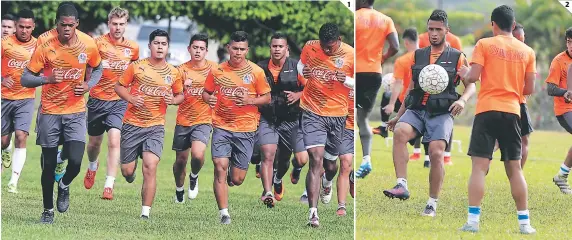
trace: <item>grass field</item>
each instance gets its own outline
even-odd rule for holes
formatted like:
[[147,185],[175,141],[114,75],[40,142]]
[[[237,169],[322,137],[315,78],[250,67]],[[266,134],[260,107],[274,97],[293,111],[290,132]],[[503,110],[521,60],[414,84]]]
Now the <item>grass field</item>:
[[[119,173],[115,184],[114,201],[100,200],[105,179],[105,159],[107,146],[105,142],[100,158],[100,166],[94,187],[90,190],[86,190],[83,185],[88,160],[85,153],[81,172],[71,185],[70,207],[66,213],[55,213],[55,221],[53,225],[42,225],[38,223],[43,210],[40,180],[41,172],[39,158],[41,151],[35,144],[36,133],[31,133],[28,139],[27,160],[18,186],[19,194],[7,193],[6,188],[11,172],[6,169],[2,175],[1,205],[2,239],[259,239],[275,237],[281,239],[352,239],[354,230],[353,201],[348,194],[348,215],[340,218],[336,214],[337,204],[335,192],[330,205],[319,204],[319,209],[321,228],[313,229],[306,226],[308,215],[308,206],[300,203],[299,198],[304,188],[304,180],[295,186],[290,183],[289,173],[285,177],[285,198],[272,209],[268,209],[259,201],[262,188],[260,180],[255,177],[254,165],[251,168],[242,186],[229,188],[229,208],[233,224],[225,226],[219,224],[219,214],[212,188],[213,176],[213,164],[210,158],[210,149],[207,149],[205,164],[199,176],[200,192],[196,200],[191,201],[187,198],[185,204],[177,205],[173,203],[175,185],[172,170],[175,153],[171,150],[176,108],[170,106],[167,120],[165,142],[163,156],[158,168],[157,193],[152,207],[150,221],[140,220],[141,206],[140,190],[143,176],[139,166],[136,181],[129,185]],[[184,187],[187,194],[188,176]],[[306,167],[301,177],[305,177]],[[191,170],[188,165],[187,174]]]
[[[391,144],[387,147],[384,139],[378,135],[374,136],[374,142],[372,155],[373,171],[364,179],[358,179],[357,183],[356,210],[356,239],[529,239],[572,239],[572,230],[570,223],[572,196],[563,195],[552,182],[552,178],[556,173],[572,141],[572,136],[563,132],[533,132],[531,139],[529,158],[524,170],[529,192],[529,207],[532,224],[539,232],[534,236],[524,236],[519,233],[516,211],[510,192],[509,183],[502,164],[498,159],[501,153],[496,153],[486,182],[485,197],[482,205],[481,226],[480,232],[475,234],[462,232],[458,230],[467,219],[467,184],[471,169],[470,159],[466,154],[469,142],[470,127],[457,127],[455,129],[454,139],[462,141],[462,153],[454,148],[452,154],[453,166],[445,166],[446,175],[435,218],[424,217],[420,214],[424,207],[428,198],[428,169],[423,168],[423,160],[408,163],[408,184],[411,197],[407,202],[385,197],[381,191],[394,187],[396,179],[391,154]],[[356,152],[356,167],[360,165],[362,154],[358,138]],[[377,122],[371,126],[379,126]]]

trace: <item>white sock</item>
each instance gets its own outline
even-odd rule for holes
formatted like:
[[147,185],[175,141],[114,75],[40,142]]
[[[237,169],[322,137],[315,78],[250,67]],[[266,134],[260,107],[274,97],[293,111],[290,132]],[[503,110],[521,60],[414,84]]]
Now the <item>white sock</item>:
[[565,178],[567,178],[569,174],[570,170],[570,167],[567,166],[563,163],[560,167],[560,169],[558,173],[558,176]]
[[334,181],[328,181],[326,178],[325,173],[322,178],[322,183],[323,187],[331,187],[333,182]]
[[307,196],[308,194],[307,195],[307,190],[305,189],[302,195],[303,195]]
[[434,209],[435,210],[437,209],[437,205],[438,199],[432,198],[430,197],[428,201],[427,200],[427,205],[432,206]]
[[529,210],[524,210],[522,211],[517,211],[518,221],[520,225],[530,225],[530,223]]
[[480,220],[481,210],[480,206],[469,206],[468,209],[468,218],[467,223],[472,224],[479,224]]
[[228,209],[226,208],[222,209],[220,209],[219,212],[221,217],[224,216],[230,216],[228,212]]
[[64,162],[64,159],[61,158],[61,154],[59,154],[59,157],[57,159],[57,164],[60,164]]
[[144,216],[150,217],[149,216],[151,207],[149,206],[142,206],[142,211],[141,215]]
[[404,178],[397,178],[397,184],[401,184],[405,189],[408,189],[407,184],[407,180]]
[[113,188],[115,179],[115,177],[109,176],[107,176],[106,179],[105,183],[104,188]]
[[282,179],[278,179],[276,174],[275,173],[273,181],[275,185],[276,184],[280,184],[282,181]]
[[198,174],[193,174],[191,171],[190,177],[194,179],[196,179],[198,176]]
[[54,209],[52,208],[50,209],[44,209],[47,210],[50,212],[54,212]]
[[449,152],[444,152],[444,157],[450,157],[451,155],[451,153]]
[[176,191],[179,192],[180,192],[184,191],[184,187],[176,187]]
[[12,173],[11,178],[9,182],[9,184],[17,184],[22,170],[26,159],[26,148],[15,148],[13,152],[12,161]]
[[11,153],[11,152],[13,148],[13,141],[10,141],[9,146],[3,151],[6,151],[10,153]]
[[420,154],[421,153],[421,149],[419,148],[414,148],[413,153],[416,154]]
[[430,160],[430,159],[429,155],[425,155],[425,161],[429,162]]
[[317,217],[317,208],[313,207],[315,208],[310,208],[309,211],[309,218],[310,218],[315,214]]
[[98,167],[98,160],[97,160],[93,162],[89,162],[89,170],[94,171],[96,171]]
[[63,189],[65,189],[69,187],[69,185],[64,185],[63,183],[63,179],[59,181],[59,187]]
[[362,159],[362,161],[361,165],[362,165],[366,164],[371,163],[371,157],[368,155],[364,156]]
[[381,122],[381,127],[387,127],[387,123],[385,122]]

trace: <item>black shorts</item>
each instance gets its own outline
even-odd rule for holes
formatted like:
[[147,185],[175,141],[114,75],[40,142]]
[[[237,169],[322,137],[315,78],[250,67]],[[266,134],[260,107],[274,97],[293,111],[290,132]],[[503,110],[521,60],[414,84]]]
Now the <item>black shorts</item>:
[[495,140],[498,140],[499,148],[501,152],[501,161],[510,160],[521,160],[521,121],[518,115],[504,112],[494,111],[488,111],[476,115],[474,120],[468,153],[469,156],[488,158],[492,161],[492,157],[495,144]]
[[522,103],[520,104],[521,108],[521,136],[526,136],[533,132],[534,130],[532,126],[532,122],[530,117],[526,103]]
[[377,95],[382,83],[382,77],[380,73],[356,73],[356,85],[355,90],[356,88],[355,100],[356,108],[360,108],[370,112],[374,106]]
[[567,112],[562,115],[558,116],[557,115],[557,119],[560,124],[568,133],[572,134],[572,112]]

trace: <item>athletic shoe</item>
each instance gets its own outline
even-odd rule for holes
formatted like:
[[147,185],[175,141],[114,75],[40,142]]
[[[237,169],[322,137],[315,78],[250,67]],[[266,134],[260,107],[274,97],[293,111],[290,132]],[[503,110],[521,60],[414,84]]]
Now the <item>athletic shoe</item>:
[[66,172],[67,165],[67,161],[61,161],[61,150],[58,150],[57,159],[58,162],[62,162],[56,165],[55,174],[55,181],[58,182],[59,182]]
[[[327,204],[331,201],[332,193],[332,187],[326,187],[321,184],[320,193],[320,198],[322,202],[322,203]],[[325,178],[325,176],[324,174],[322,178]]]
[[569,184],[568,183],[567,177],[562,177],[558,175],[556,175],[553,179],[553,181],[558,188],[559,186],[560,191],[564,194],[572,194],[572,189],[571,189]]
[[339,206],[336,213],[339,216],[346,216],[347,212],[346,214],[346,208],[343,206]]
[[185,201],[184,195],[184,190],[182,191],[175,191],[176,193],[174,200],[175,203],[184,203]]
[[125,177],[126,181],[129,183],[135,182],[134,181],[136,177],[136,173],[134,170],[133,175]]
[[103,192],[102,199],[107,200],[113,200],[113,188],[107,187],[105,187]]
[[258,164],[255,166],[256,174],[256,178],[261,178],[260,170],[261,166],[262,165]]
[[380,126],[376,128],[374,128],[372,129],[372,133],[375,134],[377,134],[383,137],[383,138],[387,138],[388,136],[388,132],[387,127],[384,127]]
[[425,209],[424,210],[421,214],[423,216],[435,217],[436,213],[436,211],[433,206],[429,205],[426,205]]
[[222,215],[220,219],[220,223],[223,224],[227,225],[231,223],[231,217],[228,215]]
[[386,190],[383,191],[384,195],[385,195],[390,198],[397,198],[401,200],[405,200],[409,199],[410,195],[408,190],[402,185],[400,184],[396,184],[392,189]]
[[349,187],[351,197],[354,198],[355,194],[354,183],[354,174],[353,169],[350,174],[350,189]]
[[12,162],[11,156],[9,151],[3,150],[2,153],[2,163],[4,167],[5,168],[9,168],[11,166]]
[[312,213],[314,214],[310,215],[309,220],[307,224],[309,226],[315,228],[319,227],[319,216],[318,218],[317,213]]
[[368,163],[363,163],[361,164],[359,169],[356,172],[356,177],[359,178],[364,178],[372,171],[372,167],[370,162],[366,162]]
[[10,193],[18,193],[17,189],[17,185],[14,183],[9,183],[7,187],[7,191]]
[[430,168],[430,161],[424,161],[424,168]]
[[61,213],[63,213],[67,211],[69,207],[69,197],[70,195],[69,190],[70,186],[66,187],[65,189],[60,187],[58,182],[58,187],[57,206],[57,210]]
[[284,195],[284,191],[285,191],[283,184],[283,182],[278,183],[280,184],[273,183],[274,190],[274,194],[275,198],[277,201],[281,201]]
[[420,159],[421,154],[419,153],[413,153],[409,158],[410,161],[416,161]]
[[95,171],[93,171],[88,168],[88,169],[84,178],[84,187],[87,189],[91,189],[94,184],[95,179],[98,167],[99,167],[99,162],[97,162],[97,167]]
[[479,231],[479,225],[478,223],[474,224],[466,223],[458,230],[467,232],[471,232],[475,233]]
[[307,194],[303,194],[300,198],[300,202],[304,204],[308,204],[308,196]]
[[273,192],[268,192],[265,194],[263,194],[262,198],[261,196],[261,200],[267,207],[268,208],[273,208],[275,204],[276,199],[275,199],[273,194],[271,193]]
[[301,172],[302,169],[297,170],[294,168],[291,172],[290,176],[291,180],[292,185],[293,184],[297,184],[300,178]]
[[148,220],[149,218],[149,216],[145,215],[141,215],[140,219],[143,220]]
[[523,234],[532,234],[536,233],[536,230],[529,224],[522,224],[518,227],[520,228],[520,233]]
[[452,160],[451,162],[451,157],[449,156],[445,156],[444,159],[444,164],[447,165],[453,165]]
[[189,176],[189,189],[188,198],[190,199],[194,199],[197,197],[198,193],[198,175],[197,178],[193,178]]
[[49,210],[45,209],[41,216],[40,223],[45,224],[53,224],[54,218],[54,212]]

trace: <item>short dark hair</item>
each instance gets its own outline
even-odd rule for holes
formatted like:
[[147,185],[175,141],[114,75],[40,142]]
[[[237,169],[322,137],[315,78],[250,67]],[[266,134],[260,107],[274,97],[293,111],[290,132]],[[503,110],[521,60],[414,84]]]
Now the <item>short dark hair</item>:
[[321,42],[329,43],[330,42],[338,40],[340,36],[340,32],[339,28],[336,24],[332,23],[327,23],[323,25],[322,25],[320,29],[319,30],[319,38]]
[[515,31],[522,29],[524,32],[524,28],[523,25],[517,22],[514,29],[512,30]]
[[439,21],[443,22],[445,26],[448,26],[448,17],[447,13],[443,10],[439,9],[435,9],[431,14],[427,22],[430,20],[435,21]]
[[9,20],[14,21],[15,19],[15,17],[11,14],[6,14],[2,15],[1,21],[2,20]]
[[408,39],[412,41],[418,41],[418,34],[416,29],[414,28],[407,28],[403,33],[402,38],[404,39]]
[[32,11],[28,9],[23,9],[19,11],[18,16],[18,20],[23,18],[26,19],[31,19],[35,21],[35,16],[33,12],[34,11]]
[[165,31],[160,29],[155,29],[149,36],[149,43],[151,43],[155,38],[156,37],[166,37],[168,43],[170,42],[170,38],[168,32]]
[[572,27],[568,28],[565,32],[565,38],[567,39],[571,39],[572,41]]
[[79,15],[77,10],[73,4],[69,3],[61,3],[59,7],[56,14],[56,20],[57,20],[61,19],[59,18],[64,16],[67,17],[75,17],[77,21],[78,19],[79,21]]
[[514,12],[512,8],[506,5],[502,5],[494,9],[491,15],[491,21],[495,22],[496,25],[503,31],[508,32],[512,32],[512,25],[515,20],[515,16]]
[[282,39],[287,40],[287,35],[281,32],[276,32],[271,38],[271,40],[276,39]]
[[201,41],[205,42],[207,48],[208,46],[208,41],[209,39],[207,34],[203,33],[199,33],[192,36],[189,45],[190,45],[195,41]]
[[230,37],[232,42],[248,42],[248,34],[246,32],[242,31],[236,31],[232,33]]

